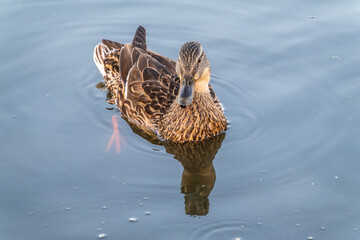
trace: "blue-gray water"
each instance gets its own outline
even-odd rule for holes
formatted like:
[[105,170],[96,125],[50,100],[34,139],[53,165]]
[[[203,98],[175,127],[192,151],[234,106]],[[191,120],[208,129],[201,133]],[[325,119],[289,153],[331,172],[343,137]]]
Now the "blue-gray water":
[[[239,239],[243,240],[282,239],[360,239],[360,149],[359,145],[360,127],[360,3],[356,0],[334,1],[285,0],[265,1],[141,1],[80,1],[1,0],[0,7],[0,240],[45,239],[96,239],[99,233],[106,233],[106,239]],[[174,154],[169,146],[156,145],[135,134],[116,109],[107,111],[106,93],[94,87],[102,79],[92,59],[93,48],[103,37],[125,43],[131,41],[135,30],[140,24],[147,28],[148,48],[175,60],[182,42],[196,40],[202,43],[212,66],[212,85],[224,106],[231,125],[222,142],[209,148],[216,156],[194,170],[191,162],[182,162],[182,153]],[[118,116],[122,150],[117,154],[113,145],[108,153],[106,147],[112,133],[112,115]],[[188,195],[182,186],[182,182],[207,190]],[[131,217],[137,218],[137,222],[128,222]]]

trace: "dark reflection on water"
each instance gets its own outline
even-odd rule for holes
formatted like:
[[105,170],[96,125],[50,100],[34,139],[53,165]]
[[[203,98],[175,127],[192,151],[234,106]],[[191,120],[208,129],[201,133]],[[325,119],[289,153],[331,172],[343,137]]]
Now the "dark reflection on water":
[[215,137],[199,143],[189,143],[179,144],[168,142],[163,143],[167,152],[171,154],[181,163],[184,168],[181,183],[181,191],[185,196],[185,212],[189,215],[206,215],[209,211],[209,200],[208,198],[214,186],[216,178],[215,171],[213,164],[213,160],[221,145],[225,137],[225,133]]
[[129,126],[132,128],[133,132],[141,136],[153,144],[162,145],[165,147],[167,153],[171,154],[177,160],[181,163],[184,169],[183,170],[181,182],[181,191],[184,195],[185,203],[185,213],[188,215],[195,215],[200,216],[207,215],[209,212],[210,203],[208,198],[214,186],[216,178],[215,170],[213,165],[213,161],[227,133],[223,133],[213,138],[201,142],[189,143],[178,143],[166,141],[161,141],[152,135],[149,135],[128,121]]
[[185,196],[185,213],[189,215],[198,215],[200,216],[209,214],[210,203],[208,198],[214,186],[216,178],[214,166],[213,166],[212,162],[206,167],[201,169],[197,172],[190,172],[185,167],[182,176],[181,187],[181,191]]

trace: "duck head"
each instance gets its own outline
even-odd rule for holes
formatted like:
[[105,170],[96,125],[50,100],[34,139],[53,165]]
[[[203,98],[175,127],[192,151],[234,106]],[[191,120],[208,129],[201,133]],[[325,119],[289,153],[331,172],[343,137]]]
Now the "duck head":
[[179,93],[177,97],[177,103],[183,108],[190,105],[193,101],[194,93],[209,92],[209,86],[208,88],[211,73],[210,64],[205,54],[202,45],[198,42],[193,41],[184,43],[180,49],[178,59],[176,63],[176,72],[180,79],[180,84]]

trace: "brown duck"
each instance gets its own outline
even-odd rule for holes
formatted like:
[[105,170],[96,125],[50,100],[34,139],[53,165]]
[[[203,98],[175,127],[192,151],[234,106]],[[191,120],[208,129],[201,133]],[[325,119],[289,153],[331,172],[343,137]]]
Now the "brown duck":
[[148,134],[154,135],[163,140],[178,142],[188,142],[199,141],[216,136],[225,131],[227,126],[227,121],[224,115],[223,109],[209,82],[211,73],[210,65],[201,44],[193,41],[184,43],[180,49],[178,58],[176,62],[147,49],[146,32],[143,27],[139,25],[131,44],[123,44],[108,40],[104,40],[94,48],[94,60],[104,79],[111,96],[110,102],[115,103],[125,119],[135,125]]

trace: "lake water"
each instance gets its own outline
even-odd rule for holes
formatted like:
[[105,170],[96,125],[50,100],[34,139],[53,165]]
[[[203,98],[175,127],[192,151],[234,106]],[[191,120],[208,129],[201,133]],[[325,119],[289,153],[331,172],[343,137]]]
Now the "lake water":
[[[360,140],[360,2],[355,0],[335,1],[284,0],[266,1],[140,1],[76,1],[2,0],[0,4],[0,240],[38,239],[96,239],[105,235],[106,239],[219,239],[224,240],[303,239],[360,239]],[[102,79],[92,59],[93,48],[103,38],[129,43],[138,25],[146,27],[148,48],[175,60],[182,42],[196,40],[202,43],[212,66],[212,84],[225,109],[230,126],[225,135],[201,144],[181,146],[151,142],[135,133],[114,107],[106,102],[106,92],[95,87]],[[113,133],[112,116],[117,117],[121,139],[120,154],[113,145],[107,152],[107,144]]]

